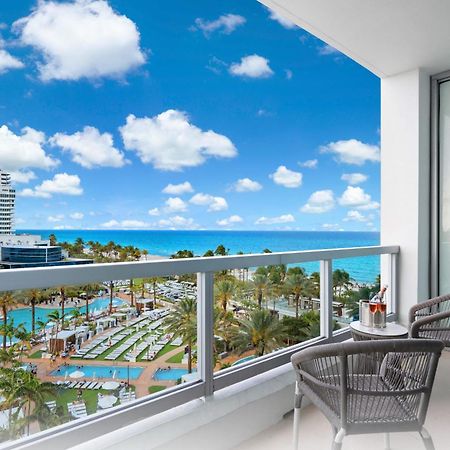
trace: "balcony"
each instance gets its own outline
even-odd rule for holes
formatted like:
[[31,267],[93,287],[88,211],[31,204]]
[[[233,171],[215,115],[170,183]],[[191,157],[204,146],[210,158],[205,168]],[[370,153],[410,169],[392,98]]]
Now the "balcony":
[[[289,362],[291,354],[306,346],[349,339],[348,323],[333,303],[333,267],[342,265],[342,261],[367,257],[380,259],[381,282],[390,285],[388,300],[389,320],[395,320],[397,307],[397,280],[399,276],[399,246],[376,246],[356,248],[201,258],[47,268],[19,269],[0,272],[0,284],[5,291],[71,285],[84,285],[96,281],[133,279],[147,277],[164,277],[197,273],[197,371],[190,381],[149,396],[143,396],[140,389],[136,401],[94,414],[24,438],[18,441],[5,444],[3,448],[32,448],[45,442],[49,449],[80,445],[83,449],[105,445],[109,447],[115,442],[133,442],[136,438],[136,446],[151,434],[155,448],[159,445],[171,445],[177,438],[185,442],[198,439],[198,432],[207,425],[209,436],[222,423],[241,417],[240,423],[234,425],[236,441],[228,440],[226,446],[236,444],[280,420],[292,407],[293,374]],[[220,272],[272,266],[294,266],[305,263],[318,265],[320,272],[319,300],[320,330],[317,337],[295,345],[261,352],[265,355],[225,369],[214,367],[212,363],[215,343],[214,314],[214,274]],[[248,428],[247,413],[254,407],[269,411],[259,422]],[[270,300],[261,305],[262,310],[280,311]],[[45,373],[44,378],[51,381],[51,374]],[[170,426],[168,432],[164,432],[164,423]],[[155,440],[156,428],[158,436]]]

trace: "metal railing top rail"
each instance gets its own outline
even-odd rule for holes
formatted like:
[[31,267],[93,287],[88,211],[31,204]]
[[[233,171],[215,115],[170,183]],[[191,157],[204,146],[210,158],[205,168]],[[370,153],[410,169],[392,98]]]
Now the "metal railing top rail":
[[400,246],[374,246],[332,249],[282,252],[257,254],[173,259],[165,259],[149,261],[106,263],[72,266],[55,266],[49,267],[0,270],[0,291],[9,291],[21,289],[43,288],[61,285],[83,284],[113,280],[148,277],[167,276],[179,275],[189,273],[214,272],[225,270],[240,269],[263,266],[309,262],[388,254],[399,254]]

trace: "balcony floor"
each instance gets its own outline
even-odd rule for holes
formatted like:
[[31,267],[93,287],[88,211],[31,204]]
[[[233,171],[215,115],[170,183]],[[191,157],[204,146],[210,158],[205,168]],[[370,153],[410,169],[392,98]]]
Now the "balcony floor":
[[[436,450],[445,450],[450,448],[450,352],[444,351],[440,360],[437,374],[425,425],[433,438]],[[314,405],[309,405],[302,410],[300,432],[300,450],[325,450],[331,448],[332,433],[329,423],[321,412]],[[292,448],[292,434],[293,414],[291,413],[280,422],[239,446],[234,450],[279,450]],[[377,450],[384,449],[384,438],[382,434],[374,434],[345,437],[342,450]],[[418,433],[399,433],[391,435],[391,450],[424,450],[423,444]]]

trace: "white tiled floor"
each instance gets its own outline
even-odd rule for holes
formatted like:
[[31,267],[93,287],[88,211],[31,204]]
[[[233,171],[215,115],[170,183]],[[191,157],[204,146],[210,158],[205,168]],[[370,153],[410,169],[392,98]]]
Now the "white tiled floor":
[[[450,352],[444,351],[440,360],[430,405],[425,426],[433,437],[436,450],[450,450]],[[329,423],[317,408],[309,404],[302,412],[300,432],[300,450],[326,450],[331,448],[332,433]],[[235,450],[280,450],[292,448],[292,425],[293,415],[291,413],[278,424],[270,428],[236,448]],[[349,436],[344,439],[343,450],[379,450],[384,449],[384,435],[371,434],[371,435]],[[420,450],[424,449],[421,439],[417,433],[400,433],[391,435],[391,450]]]

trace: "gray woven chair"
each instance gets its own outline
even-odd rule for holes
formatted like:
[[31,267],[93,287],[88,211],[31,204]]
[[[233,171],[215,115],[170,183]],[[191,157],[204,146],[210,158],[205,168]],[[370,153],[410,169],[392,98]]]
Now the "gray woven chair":
[[443,341],[446,347],[450,347],[450,295],[445,295],[433,298],[425,302],[415,305],[410,309],[409,314],[410,336],[414,338],[424,338],[437,339]]
[[333,429],[332,450],[341,450],[343,438],[347,435],[371,433],[385,433],[386,448],[390,448],[389,432],[415,431],[419,432],[427,450],[435,449],[432,440],[424,426],[425,419],[438,362],[444,344],[437,340],[415,339],[385,340],[350,342],[322,345],[309,348],[294,354],[291,359],[297,376],[294,417],[294,448],[298,449],[300,408],[304,395],[325,414]]

